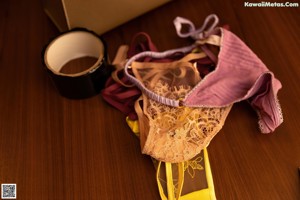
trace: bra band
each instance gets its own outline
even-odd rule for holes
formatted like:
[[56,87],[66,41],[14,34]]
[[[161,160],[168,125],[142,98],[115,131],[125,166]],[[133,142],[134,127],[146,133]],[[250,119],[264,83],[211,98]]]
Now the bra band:
[[[141,82],[128,72],[128,68],[129,69],[132,62],[147,56],[158,59],[167,57],[177,52],[188,53],[198,45],[193,43],[192,45],[180,48],[168,50],[163,52],[156,52],[148,51],[142,52],[136,55],[129,59],[124,68],[125,74],[131,82],[132,82],[143,92],[150,98],[163,104],[170,106],[177,107],[182,106],[182,100],[176,100],[164,97],[157,94],[145,87]],[[204,23],[201,28],[196,30],[192,22],[184,18],[178,17],[174,20],[174,24],[179,37],[186,37],[190,36],[194,39],[200,39],[202,40],[208,38],[215,28],[219,21],[218,17],[214,13],[205,19]],[[190,29],[188,33],[181,33],[182,24],[186,24],[190,25]],[[214,20],[212,25],[208,28],[206,32],[204,32],[210,20]],[[217,61],[215,57],[213,57],[213,61]],[[207,49],[204,50],[207,52]],[[201,42],[204,43],[205,41]]]
[[[193,23],[189,20],[181,17],[176,17],[173,22],[175,26],[176,30],[178,36],[184,38],[188,37],[192,37],[195,40],[200,40],[204,39],[208,36],[212,34],[213,31],[218,24],[219,23],[219,19],[216,14],[212,14],[208,16],[207,16],[201,28],[197,29],[195,29],[195,27]],[[189,31],[186,33],[182,33],[182,27],[185,23],[186,24],[189,26]],[[211,20],[212,22],[211,27],[207,28],[208,24]]]
[[180,101],[178,100],[170,99],[159,95],[153,92],[144,86],[141,82],[128,72],[128,69],[132,62],[139,59],[144,57],[149,56],[153,58],[164,58],[173,54],[177,52],[181,52],[185,53],[189,52],[194,48],[197,46],[193,44],[193,45],[177,49],[170,50],[163,52],[156,52],[148,51],[140,53],[134,56],[130,59],[129,59],[124,68],[125,74],[131,82],[132,82],[143,92],[150,98],[163,104],[175,107],[179,107],[180,105]]
[[[160,58],[164,58],[169,56],[177,52],[188,53],[198,45],[194,44],[189,46],[181,48],[174,49],[162,52],[158,52],[146,51],[138,54],[129,59],[124,68],[125,75],[127,76],[129,80],[133,83],[143,92],[150,98],[163,104],[170,106],[177,107],[182,106],[182,101],[180,100],[176,100],[164,97],[157,94],[145,87],[141,82],[128,72],[128,70],[130,67],[131,63],[141,58],[149,56],[150,57],[159,59]],[[216,58],[212,60],[215,62]]]

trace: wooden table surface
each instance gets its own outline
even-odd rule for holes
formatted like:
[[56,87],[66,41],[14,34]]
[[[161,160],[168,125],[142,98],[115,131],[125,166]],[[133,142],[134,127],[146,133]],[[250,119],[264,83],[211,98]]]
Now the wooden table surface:
[[[158,200],[159,195],[155,179],[155,171],[149,157],[140,153],[139,141],[132,133],[125,122],[123,114],[107,104],[100,95],[84,100],[71,100],[61,97],[53,86],[41,63],[41,50],[46,43],[59,32],[42,10],[42,6],[39,0],[0,1],[0,183],[16,183],[18,200],[62,199],[67,200],[103,199]],[[189,40],[177,38],[172,22],[177,15],[188,18],[198,26],[202,25],[204,18],[211,13],[217,13],[222,24],[229,24],[232,31],[236,34],[258,55],[281,82],[283,87],[278,93],[284,116],[284,122],[273,134],[265,135],[259,132],[256,113],[247,102],[236,103],[230,113],[223,128],[208,146],[217,199],[224,200],[300,200],[300,183],[297,169],[300,164],[300,59],[300,8],[252,8],[244,7],[244,1],[198,0],[176,0],[127,23],[103,35],[108,45],[108,51],[111,59],[120,44],[129,44],[134,33],[141,31],[149,33],[160,51],[189,44]]]

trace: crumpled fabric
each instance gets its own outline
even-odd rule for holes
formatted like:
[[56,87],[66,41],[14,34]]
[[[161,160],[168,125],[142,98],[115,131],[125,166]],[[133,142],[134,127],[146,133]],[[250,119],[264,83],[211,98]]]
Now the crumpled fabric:
[[277,97],[278,90],[282,87],[281,83],[257,56],[251,50],[247,45],[231,32],[221,28],[222,34],[220,51],[218,57],[218,63],[215,70],[206,76],[205,79],[198,83],[191,92],[187,95],[183,101],[185,106],[198,107],[220,107],[244,100],[248,100],[253,108],[257,111],[259,118],[259,124],[262,133],[269,133],[275,130],[283,121],[281,109]]

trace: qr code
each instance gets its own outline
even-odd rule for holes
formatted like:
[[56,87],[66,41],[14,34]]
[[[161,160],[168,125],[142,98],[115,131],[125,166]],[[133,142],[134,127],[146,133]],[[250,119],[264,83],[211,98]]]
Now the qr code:
[[17,184],[1,184],[1,198],[4,199],[16,199],[17,190],[16,185]]

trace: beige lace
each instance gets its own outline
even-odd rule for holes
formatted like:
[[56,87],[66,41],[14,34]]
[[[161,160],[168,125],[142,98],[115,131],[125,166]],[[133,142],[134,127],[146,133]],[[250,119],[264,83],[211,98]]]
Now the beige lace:
[[[189,107],[173,107],[162,104],[149,98],[143,94],[143,109],[138,108],[139,104],[136,107],[139,117],[142,152],[151,156],[160,161],[175,163],[180,162],[187,161],[191,159],[201,152],[201,150],[207,146],[211,140],[219,131],[222,127],[227,116],[232,106],[217,108],[199,107],[195,108]],[[134,62],[132,65],[133,73],[147,88],[160,95],[172,99],[181,99],[201,80],[197,70],[190,61],[202,57],[204,54],[189,54],[181,60],[170,63],[142,63]]]

